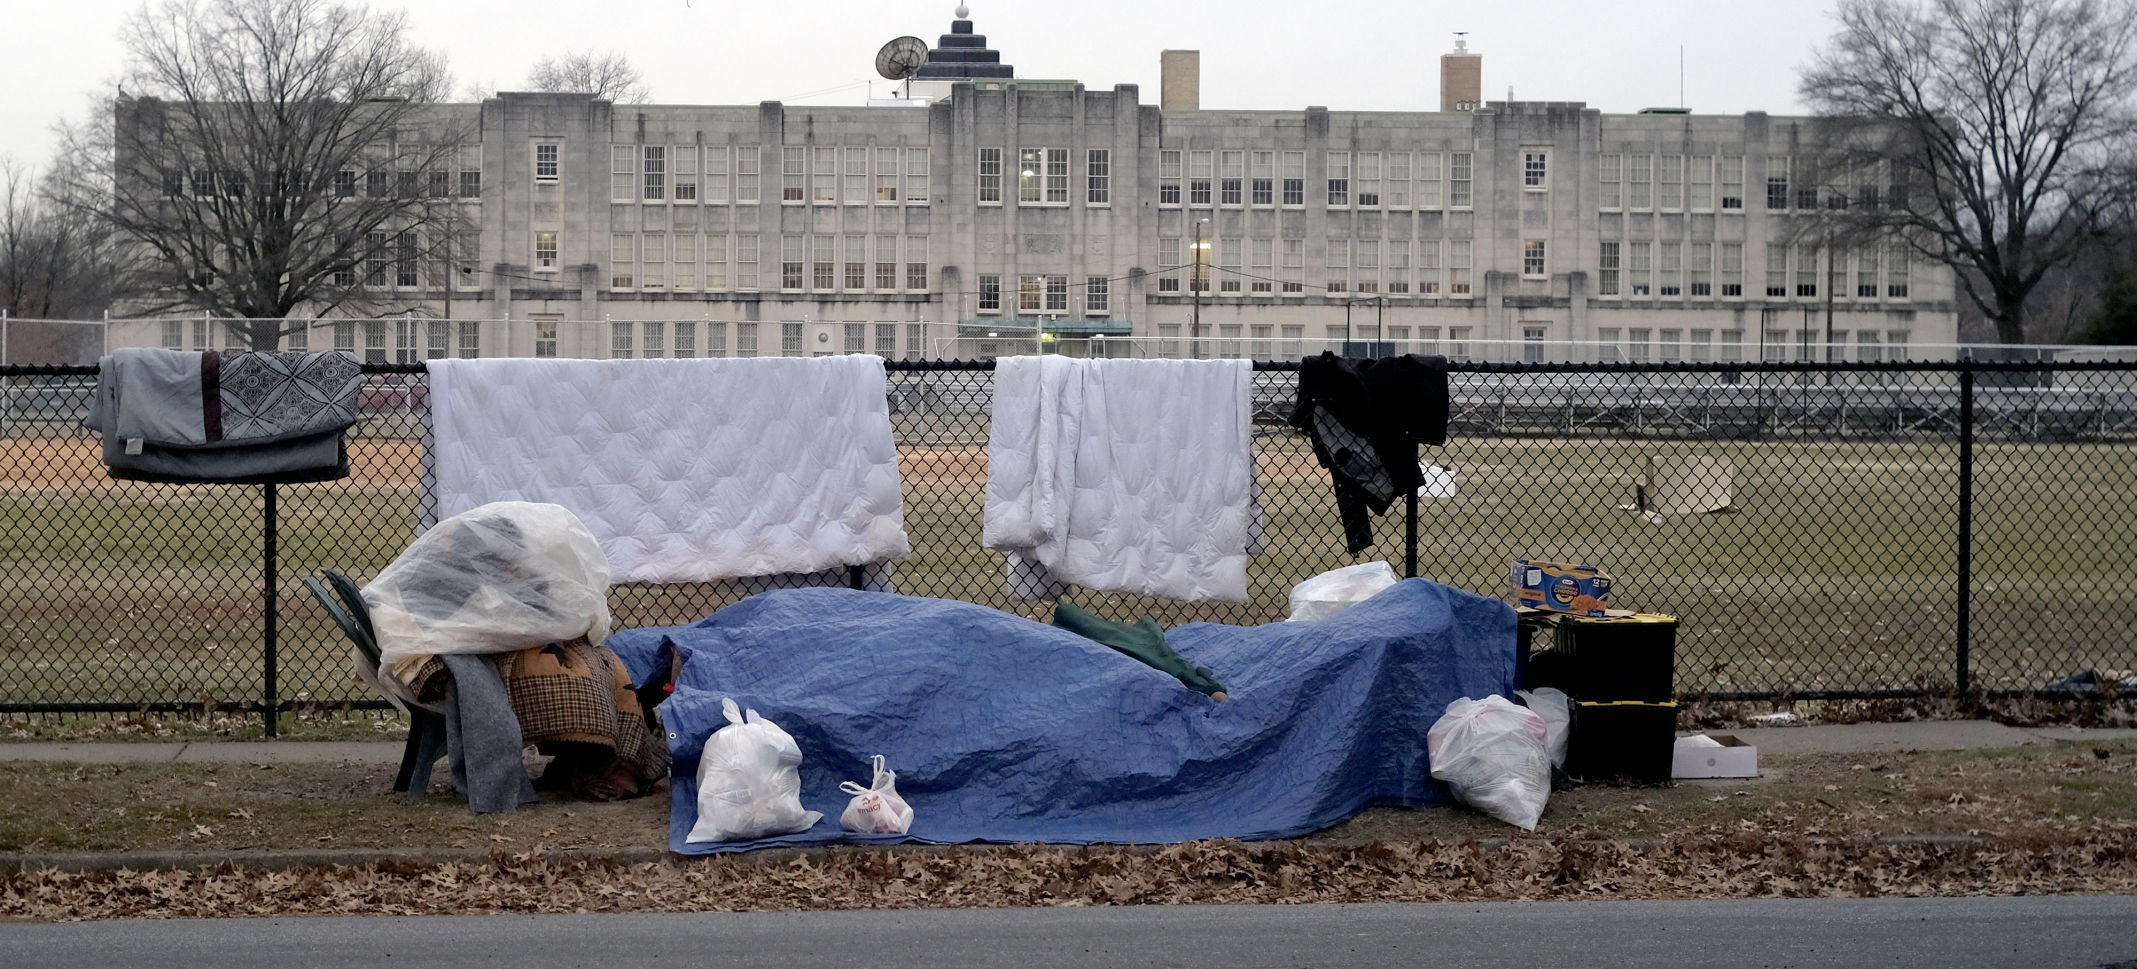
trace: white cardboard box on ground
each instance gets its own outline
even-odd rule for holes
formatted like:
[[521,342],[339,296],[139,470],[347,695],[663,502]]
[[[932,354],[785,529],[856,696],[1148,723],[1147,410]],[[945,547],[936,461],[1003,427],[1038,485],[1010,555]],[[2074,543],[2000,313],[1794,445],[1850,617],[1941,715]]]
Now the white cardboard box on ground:
[[1757,748],[1732,735],[1714,735],[1709,738],[1720,746],[1709,746],[1687,742],[1695,739],[1690,737],[1678,738],[1674,749],[1671,776],[1680,779],[1717,778],[1745,778],[1758,776]]

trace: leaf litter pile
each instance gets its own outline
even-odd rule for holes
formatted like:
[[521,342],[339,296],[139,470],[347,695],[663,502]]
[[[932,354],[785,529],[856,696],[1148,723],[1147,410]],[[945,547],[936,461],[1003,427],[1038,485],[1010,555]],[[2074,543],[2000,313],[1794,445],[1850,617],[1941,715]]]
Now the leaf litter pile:
[[[1275,902],[2137,893],[2137,744],[2116,742],[1980,752],[1823,755],[1774,760],[1768,778],[1647,788],[1590,786],[1557,794],[1534,835],[1488,821],[1462,809],[1378,810],[1310,839],[1250,844],[1222,841],[1144,848],[1007,847],[855,849],[626,863],[582,859],[605,848],[640,852],[664,842],[666,797],[621,804],[545,803],[510,816],[474,816],[445,793],[413,805],[382,795],[386,779],[367,767],[78,768],[71,765],[0,765],[0,850],[23,864],[56,852],[160,851],[201,863],[157,871],[66,871],[39,867],[0,876],[0,920],[315,914],[762,910]],[[440,860],[309,866],[274,862],[275,852],[373,847],[430,851]]]

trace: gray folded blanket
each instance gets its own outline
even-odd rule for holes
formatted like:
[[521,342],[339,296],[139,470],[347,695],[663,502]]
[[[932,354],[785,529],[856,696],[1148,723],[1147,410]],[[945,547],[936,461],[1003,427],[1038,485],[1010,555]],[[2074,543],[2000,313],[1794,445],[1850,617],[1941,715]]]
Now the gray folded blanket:
[[255,482],[329,480],[346,476],[346,457],[340,433],[355,422],[357,397],[362,385],[361,364],[346,352],[321,353],[181,351],[158,348],[128,348],[101,359],[98,384],[86,425],[103,435],[105,461],[114,478],[159,481]]

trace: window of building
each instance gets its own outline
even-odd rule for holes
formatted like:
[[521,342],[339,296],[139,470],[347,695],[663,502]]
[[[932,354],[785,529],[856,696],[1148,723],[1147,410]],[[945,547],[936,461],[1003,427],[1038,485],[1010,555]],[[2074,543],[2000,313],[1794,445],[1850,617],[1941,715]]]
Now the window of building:
[[531,319],[534,332],[533,355],[537,358],[554,358],[559,355],[558,338],[561,318],[560,314],[534,314]]
[[670,236],[672,259],[672,271],[670,285],[677,290],[696,290],[699,276],[698,269],[698,237],[693,233],[675,233]]
[[395,286],[401,288],[410,288],[418,286],[420,282],[417,239],[413,231],[404,230],[397,235],[395,250]]
[[842,199],[844,205],[866,205],[870,200],[869,171],[868,167],[869,147],[847,147],[842,149],[843,168]]
[[1042,275],[1028,274],[1019,277],[1019,288],[1018,309],[1020,313],[1029,312],[1037,312],[1041,310],[1046,286],[1046,277]]
[[907,359],[925,359],[928,355],[928,350],[926,338],[926,324],[921,322],[910,322],[905,325],[906,355]]
[[1606,297],[1615,297],[1621,295],[1621,283],[1622,261],[1621,243],[1614,241],[1601,242],[1598,263],[1598,295]]
[[1235,236],[1218,240],[1216,262],[1219,271],[1216,276],[1218,292],[1237,295],[1242,289],[1243,277],[1241,271],[1244,254],[1244,242]]
[[708,204],[726,204],[731,197],[729,150],[726,146],[704,147],[701,181],[701,193],[703,201]]
[[676,321],[674,325],[674,345],[673,356],[677,358],[692,358],[697,356],[697,321]]
[[1523,240],[1523,254],[1522,273],[1525,278],[1542,278],[1546,276],[1546,240]]
[[1379,292],[1380,252],[1380,241],[1372,239],[1357,239],[1353,244],[1352,291],[1359,293],[1371,294]]
[[874,149],[875,167],[875,203],[885,205],[897,204],[900,200],[899,181],[899,149],[894,147],[878,147]]
[[1443,294],[1443,265],[1441,253],[1441,243],[1437,240],[1421,240],[1418,244],[1418,295],[1435,299]]
[[1258,238],[1250,241],[1251,257],[1249,262],[1252,275],[1248,280],[1248,291],[1257,294],[1269,294],[1274,292],[1275,268],[1274,259],[1275,247],[1273,239]]
[[558,231],[544,230],[534,232],[533,259],[533,268],[539,271],[555,271],[559,268]]
[[160,345],[165,348],[172,349],[184,349],[184,325],[182,320],[163,320],[160,327]]
[[1631,242],[1626,244],[1628,287],[1630,295],[1637,297],[1647,297],[1652,295],[1652,285],[1651,244],[1646,242]]
[[[337,351],[354,353],[356,349],[356,327],[353,322],[341,321],[333,323],[333,348]],[[194,326],[194,346],[206,350],[206,321],[195,321]]]
[[1110,314],[1110,279],[1102,276],[1092,276],[1086,278],[1085,289],[1085,314],[1093,316],[1101,316]]
[[1658,243],[1658,275],[1657,296],[1675,298],[1682,296],[1683,244],[1675,242]]
[[1304,326],[1300,324],[1286,324],[1280,326],[1280,331],[1283,340],[1282,353],[1285,357],[1295,359],[1303,357],[1303,350]]
[[1303,240],[1287,238],[1280,240],[1281,267],[1279,289],[1283,295],[1303,296],[1304,261],[1303,256]]
[[861,236],[849,236],[844,241],[844,288],[850,291],[865,291],[868,287],[867,237]]
[[676,146],[671,149],[669,160],[672,171],[672,193],[676,202],[694,202],[698,200],[698,149],[694,146]]
[[814,147],[812,151],[813,164],[811,169],[810,196],[813,204],[824,205],[836,204],[838,200],[839,150],[835,147]]
[[1410,241],[1406,239],[1400,240],[1389,240],[1386,245],[1385,272],[1385,292],[1397,295],[1407,295],[1410,291]]
[[480,357],[480,343],[481,325],[480,321],[465,320],[458,322],[459,356],[463,359],[476,359]]
[[645,233],[641,240],[640,262],[638,284],[641,289],[661,289],[666,287],[665,265],[667,257],[666,233]]
[[874,338],[873,353],[886,359],[896,356],[897,324],[891,323],[879,323],[874,326]]
[[1182,182],[1184,175],[1184,152],[1177,149],[1161,149],[1159,155],[1159,205],[1164,206],[1179,206],[1182,201]]
[[1714,157],[1710,155],[1692,155],[1687,160],[1687,177],[1689,185],[1688,206],[1692,211],[1711,211],[1714,207]]
[[1712,284],[1713,266],[1713,251],[1711,246],[1705,243],[1692,243],[1686,247],[1686,264],[1689,276],[1688,283],[1688,295],[1695,298],[1710,298],[1713,294]]
[[1181,273],[1177,271],[1185,266],[1185,261],[1182,257],[1181,241],[1180,237],[1161,237],[1158,242],[1157,258],[1161,274],[1156,285],[1160,293],[1177,292],[1181,290]]
[[1448,242],[1448,295],[1454,297],[1466,297],[1471,295],[1471,273],[1473,250],[1473,243],[1468,240],[1456,240]]
[[1025,148],[1020,150],[1018,180],[1020,204],[1038,204],[1042,201],[1044,193],[1044,150],[1037,148]]
[[978,294],[977,311],[983,313],[998,313],[1001,309],[1001,277],[995,274],[980,274],[978,278]]
[[904,194],[904,202],[909,205],[924,206],[930,203],[929,180],[931,176],[929,150],[925,148],[908,148],[904,151],[906,172]]
[[364,335],[364,360],[369,363],[387,363],[387,346],[388,334],[385,320],[370,320],[363,323]]
[[1066,205],[1069,200],[1069,153],[1067,148],[1047,148],[1045,152],[1045,203],[1051,205]]
[[1228,150],[1221,153],[1220,162],[1219,204],[1236,207],[1244,204],[1245,178],[1245,155],[1244,151]]
[[1523,163],[1523,188],[1529,191],[1542,191],[1547,189],[1548,161],[1548,152],[1540,150],[1527,150],[1522,153]]
[[759,324],[752,322],[736,322],[735,327],[736,332],[735,347],[735,357],[740,358],[755,358],[759,352]]
[[1542,363],[1545,359],[1547,326],[1543,325],[1524,325],[1522,331],[1522,358],[1525,363]]
[[647,321],[641,324],[642,346],[643,357],[650,359],[666,356],[666,324],[662,321]]
[[780,324],[781,340],[780,352],[782,356],[794,357],[803,355],[803,348],[805,324],[793,322],[784,322]]
[[1087,153],[1086,176],[1086,205],[1110,205],[1110,149],[1090,149]]
[[1744,178],[1744,160],[1742,156],[1723,156],[1719,158],[1720,209],[1724,211],[1739,211],[1743,210]]
[[1864,246],[1856,249],[1854,256],[1855,293],[1858,298],[1873,299],[1879,295],[1879,254],[1876,246]]
[[1387,189],[1386,200],[1388,208],[1405,209],[1411,207],[1411,182],[1413,174],[1412,158],[1408,152],[1398,152],[1387,155]]
[[1677,363],[1682,361],[1682,330],[1674,328],[1662,328],[1656,332],[1656,342],[1659,361],[1663,363]]
[[737,238],[735,244],[735,280],[737,289],[748,291],[757,290],[759,285],[760,244],[758,235],[745,235]]
[[1350,202],[1350,152],[1328,152],[1327,157],[1327,204],[1331,207],[1349,206]]
[[830,236],[818,236],[811,239],[811,280],[812,288],[819,291],[829,291],[836,287],[836,263],[835,238]]
[[1421,209],[1437,209],[1441,207],[1443,196],[1442,180],[1444,156],[1437,152],[1419,153],[1416,164],[1416,206]]
[[1625,346],[1630,361],[1636,363],[1650,362],[1652,355],[1652,331],[1648,328],[1628,328]]
[[927,236],[915,236],[908,239],[906,246],[906,286],[908,290],[924,292],[930,290],[929,267],[927,252]]
[[1051,275],[1046,277],[1045,304],[1043,309],[1047,312],[1060,313],[1068,311],[1068,278],[1064,275]]
[[1641,153],[1625,155],[1625,208],[1635,210],[1648,210],[1653,208],[1653,156]]
[[805,240],[799,237],[786,236],[781,238],[781,268],[780,285],[782,290],[797,291],[803,289],[805,276],[804,261],[804,250]]
[[1690,346],[1688,359],[1692,362],[1699,363],[1711,362],[1714,358],[1712,345],[1713,333],[1710,329],[1691,329],[1690,334]]
[[1382,155],[1377,152],[1362,152],[1357,155],[1354,172],[1356,204],[1361,207],[1378,207],[1381,203],[1382,169]]
[[1213,152],[1206,150],[1194,150],[1189,153],[1189,203],[1198,206],[1209,206],[1212,200]]
[[614,233],[611,237],[611,248],[610,257],[612,289],[630,289],[636,286],[635,264],[636,260],[636,235],[628,233]]
[[611,145],[611,201],[632,201],[637,199],[639,190],[636,171],[638,152],[637,145]]
[[643,146],[642,186],[643,186],[642,199],[649,201],[661,201],[666,199],[666,146]]
[[1721,294],[1724,299],[1741,298],[1743,294],[1743,245],[1739,243],[1721,243],[1720,249]]
[[1657,207],[1662,210],[1681,211],[1684,207],[1684,155],[1661,155],[1657,160]]
[[1772,210],[1788,210],[1790,200],[1789,185],[1789,165],[1790,159],[1786,156],[1772,156],[1767,159],[1767,209]]
[[534,144],[534,177],[537,182],[555,182],[559,177],[559,166],[560,144],[543,142]]
[[1818,277],[1819,261],[1819,252],[1816,246],[1805,245],[1798,247],[1796,255],[1796,278],[1795,295],[1799,298],[1816,298],[1819,293]]
[[1338,295],[1347,292],[1349,288],[1350,264],[1350,240],[1342,238],[1329,238],[1326,244],[1326,257],[1325,262],[1326,274],[1323,288],[1329,295]]
[[[1884,260],[1887,285],[1887,297],[1894,299],[1905,299],[1909,297],[1910,287],[1910,278],[1909,253],[1904,244],[1894,243],[1887,248]],[[1894,340],[1895,350],[1905,341]]]
[[1623,183],[1623,155],[1607,153],[1598,156],[1599,208],[1606,210],[1622,209],[1624,200]]
[[434,170],[426,173],[426,198],[441,199],[451,197],[453,180],[451,172],[440,170]]
[[703,325],[705,333],[705,356],[710,357],[724,357],[728,356],[727,325],[724,321],[706,321]]
[[880,236],[875,238],[875,289],[886,292],[899,289],[899,263],[896,237]]
[[1257,206],[1270,206],[1274,204],[1274,175],[1275,153],[1270,151],[1255,151],[1250,153],[1251,204]]
[[801,204],[807,201],[807,149],[803,147],[783,147],[781,152],[782,204]]
[[705,236],[703,249],[705,289],[715,291],[724,291],[730,287],[729,265],[729,241],[727,236],[714,234]]
[[1283,184],[1282,205],[1289,207],[1302,207],[1305,203],[1305,153],[1301,151],[1285,151],[1282,156]]
[[1767,266],[1765,290],[1765,296],[1769,298],[1784,298],[1788,295],[1787,286],[1787,273],[1788,251],[1786,246],[1770,243],[1767,247]]
[[1856,334],[1856,359],[1867,362],[1875,362],[1880,360],[1882,356],[1882,349],[1879,332],[1874,330],[1859,330]]
[[735,148],[734,168],[735,172],[734,199],[737,204],[758,204],[761,199],[761,148],[756,145],[743,145]]
[[[384,198],[390,194],[390,182],[389,173],[377,169],[365,172],[365,196],[373,198]],[[194,185],[196,196],[212,197],[214,193],[214,177],[212,172],[195,172]]]
[[859,354],[867,351],[867,325],[863,323],[844,323],[841,328],[842,340],[841,351],[850,354]]
[[977,202],[984,205],[998,205],[1002,203],[1002,148],[979,148],[978,153]]
[[1455,361],[1468,361],[1471,356],[1470,341],[1473,330],[1471,326],[1454,326],[1448,328],[1448,356]]
[[1472,179],[1473,163],[1473,152],[1455,152],[1451,154],[1449,185],[1449,206],[1455,208],[1470,208],[1473,203]]

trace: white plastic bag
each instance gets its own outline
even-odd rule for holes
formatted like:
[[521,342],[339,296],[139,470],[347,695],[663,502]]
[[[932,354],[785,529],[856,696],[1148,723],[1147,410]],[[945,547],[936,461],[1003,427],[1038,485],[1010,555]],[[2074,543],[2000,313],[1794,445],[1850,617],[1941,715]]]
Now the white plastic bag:
[[1569,697],[1561,691],[1553,688],[1543,688],[1533,691],[1520,691],[1516,694],[1528,708],[1542,717],[1546,725],[1546,749],[1554,767],[1563,768],[1568,749],[1571,714]]
[[1447,782],[1457,800],[1501,820],[1532,832],[1545,808],[1550,789],[1551,769],[1546,749],[1547,725],[1541,716],[1494,694],[1481,700],[1462,698],[1450,703],[1445,714],[1428,730],[1427,745],[1432,777]]
[[747,840],[799,832],[812,827],[823,815],[803,808],[799,799],[801,753],[791,735],[753,710],[742,712],[730,697],[721,704],[729,725],[714,732],[705,745],[698,771],[698,818],[686,842]]
[[885,758],[880,754],[872,758],[873,778],[868,787],[849,781],[841,784],[840,790],[853,796],[840,819],[841,827],[848,831],[869,834],[906,834],[911,827],[913,811],[895,788],[896,774],[885,767]]
[[1374,561],[1327,571],[1299,583],[1291,590],[1289,601],[1290,611],[1287,621],[1301,621],[1323,619],[1335,615],[1351,605],[1369,598],[1399,581],[1394,569],[1384,561]]

